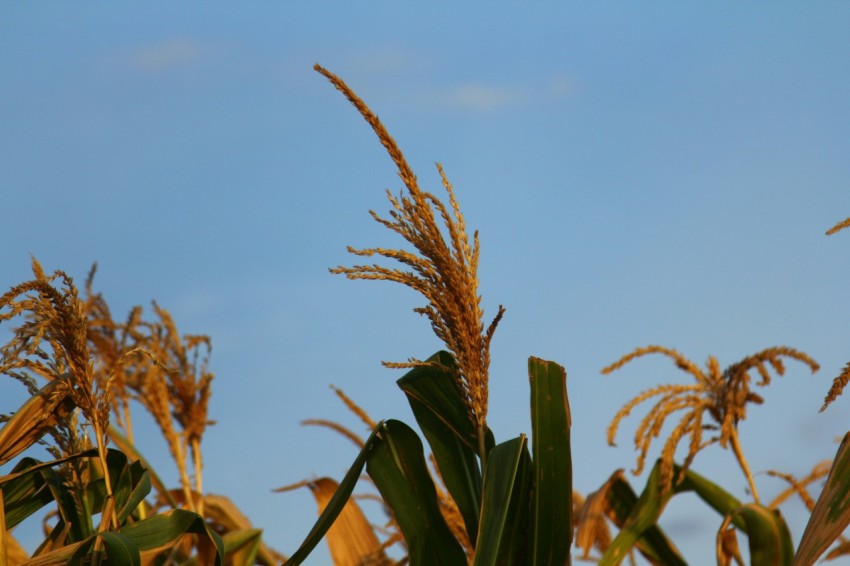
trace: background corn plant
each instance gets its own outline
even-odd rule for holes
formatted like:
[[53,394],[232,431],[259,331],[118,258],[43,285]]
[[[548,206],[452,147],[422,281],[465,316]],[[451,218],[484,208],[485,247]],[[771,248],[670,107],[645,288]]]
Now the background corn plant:
[[[0,564],[38,565],[80,563],[138,564],[147,563],[275,564],[283,558],[261,544],[261,531],[252,527],[227,498],[202,493],[201,437],[207,424],[206,405],[213,377],[205,365],[210,339],[198,336],[181,336],[167,311],[154,304],[155,320],[144,320],[141,308],[134,308],[123,322],[115,322],[103,297],[92,290],[93,269],[82,297],[72,279],[60,270],[49,276],[33,258],[33,279],[16,286],[0,297],[0,322],[19,321],[10,341],[1,349],[0,372],[26,386],[31,396],[15,413],[5,416],[0,433],[0,466],[44,444],[51,459],[43,462],[26,455],[0,477]],[[168,489],[134,446],[130,402],[151,412],[180,471],[181,487]],[[10,531],[46,508],[45,538],[33,552],[24,552]],[[192,463],[194,479],[186,468]]]

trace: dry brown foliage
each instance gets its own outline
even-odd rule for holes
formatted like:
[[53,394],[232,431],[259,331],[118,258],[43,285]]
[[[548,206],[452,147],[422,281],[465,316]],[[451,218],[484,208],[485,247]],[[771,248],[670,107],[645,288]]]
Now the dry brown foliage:
[[716,553],[718,566],[730,566],[734,562],[738,566],[744,566],[745,564],[739,546],[736,532],[731,523],[732,519],[732,515],[727,515],[718,531],[716,538]]
[[[684,385],[676,384],[662,385],[645,391],[627,403],[616,414],[608,427],[608,442],[612,446],[620,423],[637,405],[654,398],[655,404],[641,421],[635,433],[634,444],[639,453],[634,473],[639,474],[642,470],[652,441],[659,436],[667,417],[678,411],[685,411],[666,441],[662,450],[661,481],[669,489],[673,480],[673,463],[676,449],[683,438],[690,436],[688,452],[682,467],[682,477],[698,452],[716,441],[724,448],[731,447],[749,483],[754,500],[758,502],[758,496],[752,476],[741,449],[737,431],[738,423],[746,418],[746,408],[749,403],[762,404],[762,398],[751,389],[751,372],[755,371],[761,379],[755,384],[762,387],[770,383],[769,367],[778,375],[784,375],[785,369],[782,358],[790,358],[806,364],[814,373],[819,368],[818,364],[805,353],[786,347],[768,348],[731,365],[722,372],[715,357],[709,357],[705,371],[673,349],[657,346],[639,348],[601,371],[606,375],[634,359],[648,354],[659,353],[671,358],[678,368],[691,375],[696,383]],[[703,430],[720,430],[719,436],[703,439]]]
[[[449,199],[448,208],[433,194],[421,190],[416,177],[398,146],[378,118],[358,96],[338,77],[317,64],[314,69],[323,75],[346,96],[372,128],[394,162],[409,196],[395,197],[387,190],[387,196],[392,206],[389,221],[370,210],[373,219],[400,235],[416,249],[416,253],[398,249],[374,248],[362,249],[348,248],[349,252],[364,257],[380,256],[399,262],[404,268],[389,268],[376,264],[333,268],[331,272],[344,275],[350,279],[384,280],[397,282],[416,290],[428,300],[428,305],[413,310],[428,318],[435,333],[453,354],[459,366],[458,384],[462,392],[471,419],[479,434],[480,454],[484,457],[484,435],[486,427],[490,354],[489,347],[495,329],[504,311],[501,306],[492,323],[485,329],[477,276],[479,249],[477,231],[470,245],[463,217],[451,186],[441,166],[436,165]],[[416,360],[400,364],[386,364],[394,367],[409,367],[423,364]],[[447,236],[447,240],[437,218],[441,219]]]
[[[585,498],[574,492],[573,497],[574,509],[573,513],[575,530],[574,547],[582,552],[577,558],[584,561],[598,562],[613,540],[609,523],[610,506],[608,502],[607,493],[612,483],[611,478],[605,484]],[[594,550],[600,554],[591,555]]]

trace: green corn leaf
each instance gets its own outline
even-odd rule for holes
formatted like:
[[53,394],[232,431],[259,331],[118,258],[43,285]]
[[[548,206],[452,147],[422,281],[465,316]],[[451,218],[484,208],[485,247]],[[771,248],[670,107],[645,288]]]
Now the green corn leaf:
[[295,553],[285,562],[285,566],[295,566],[303,562],[325,535],[337,516],[341,513],[353,490],[359,478],[368,457],[378,440],[378,435],[383,429],[383,422],[379,422],[375,429],[367,440],[354,462],[340,483],[339,487],[320,515],[310,532]]
[[[108,449],[106,453],[106,463],[112,483],[112,511],[118,513],[118,525],[123,524],[127,518],[138,506],[150,492],[151,487],[150,479],[141,463],[135,462],[131,464],[125,454],[118,450]],[[105,477],[98,458],[92,457],[87,460],[90,478],[87,483],[85,495],[80,500],[86,508],[86,513],[90,515],[102,513],[107,502],[107,491],[105,483]],[[81,540],[88,537],[94,531],[86,533],[80,533],[75,540]],[[67,512],[62,516],[67,521]]]
[[[650,473],[643,491],[635,503],[630,514],[621,527],[620,531],[603,556],[599,564],[603,566],[609,566],[619,564],[636,544],[654,527],[669,500],[673,495],[687,491],[693,491],[722,516],[730,515],[741,506],[741,502],[712,482],[690,470],[686,474],[682,482],[675,482],[672,488],[663,494],[660,482],[660,460],[658,460]],[[742,519],[733,515],[733,523],[746,533],[746,525]],[[677,465],[674,469],[674,478],[678,478],[680,469]]]
[[221,566],[224,553],[224,548],[220,537],[210,529],[202,517],[192,512],[180,509],[174,509],[150,517],[137,523],[125,527],[116,532],[106,532],[94,534],[84,540],[42,553],[28,562],[26,566],[47,566],[73,564],[87,564],[91,562],[91,555],[98,539],[102,540],[105,554],[111,564],[135,566],[141,563],[140,553],[167,549],[178,541],[185,534],[198,534],[198,545],[203,556],[201,563]]
[[428,471],[421,441],[411,428],[398,420],[387,420],[379,430],[379,440],[368,456],[367,471],[387,504],[392,510],[407,545],[411,564],[466,565],[466,554],[449,529],[440,511],[435,487]]
[[467,445],[472,451],[477,451],[478,443],[474,424],[470,419],[466,405],[461,396],[453,372],[457,367],[456,362],[448,352],[439,351],[427,360],[433,366],[422,366],[414,368],[396,382],[410,400],[415,400],[444,423],[460,441]]
[[57,510],[59,514],[61,523],[69,526],[67,542],[78,542],[84,540],[93,534],[92,515],[91,509],[86,509],[86,498],[84,493],[75,493],[53,469],[45,468],[40,472],[52,494],[57,504]]
[[[119,450],[109,449],[107,453],[107,464],[109,471],[109,475],[113,483],[112,487],[114,506],[117,511],[117,517],[119,525],[123,525],[126,520],[151,491],[151,481],[149,472],[140,461],[129,462],[128,456]],[[93,506],[96,511],[102,510],[106,495],[104,483],[102,479],[95,484],[99,488],[97,492],[97,504]]]
[[817,501],[803,535],[794,562],[794,566],[808,566],[814,563],[844,531],[850,523],[850,431],[843,438],[835,457],[824,488]]
[[[102,532],[90,537],[82,544],[78,546],[68,560],[68,564],[83,564],[96,563],[93,554],[105,555],[108,560],[108,564],[117,564],[123,566],[141,566],[141,559],[139,549],[132,540],[118,533],[112,532]],[[97,539],[103,542],[103,550],[92,553]]]
[[[115,450],[107,450],[107,466],[109,470],[109,476],[113,484],[112,489],[115,510],[122,511],[126,504],[133,490],[133,478],[127,456],[119,451]],[[105,485],[102,481],[100,485]]]
[[149,551],[168,548],[176,542],[185,534],[191,533],[198,535],[198,545],[201,551],[213,559],[216,566],[222,564],[224,553],[224,547],[221,539],[208,525],[200,515],[183,509],[173,509],[149,517],[141,521],[121,528],[118,532],[129,539],[142,551]]
[[147,496],[151,491],[151,477],[148,471],[137,461],[128,466],[127,473],[130,479],[130,491],[123,495],[120,501],[116,498],[116,507],[118,510],[118,521],[119,525],[123,525],[127,519],[142,503]]
[[[730,494],[723,488],[692,470],[688,470],[682,482],[672,488],[675,494],[687,491],[693,491],[706,503],[722,516],[729,515],[742,506],[742,502]],[[740,517],[733,515],[733,524],[743,531],[747,532],[746,524]],[[674,468],[674,477],[678,477],[681,469],[677,464]]]
[[[790,565],[794,555],[793,542],[790,531],[781,513],[758,504],[743,504],[736,498],[719,486],[693,471],[689,470],[686,474],[683,482],[675,488],[675,492],[692,491],[722,516],[731,515],[732,522],[738,529],[747,534],[750,551],[751,565]],[[676,465],[674,473],[678,475],[680,468]]]
[[113,532],[104,532],[99,535],[104,543],[106,554],[111,564],[119,564],[123,566],[141,566],[141,561],[139,549],[133,541],[129,537]]
[[660,462],[657,462],[650,473],[643,491],[635,503],[631,513],[622,526],[619,532],[599,562],[600,566],[608,566],[620,564],[636,543],[650,527],[655,525],[663,510],[673,493],[669,491],[662,496],[660,484]]
[[110,424],[109,431],[110,439],[115,446],[129,458],[140,463],[143,468],[147,471],[151,485],[157,490],[158,494],[166,500],[172,508],[177,508],[179,505],[153,468],[130,441],[116,428]]
[[526,436],[521,436],[495,446],[489,455],[485,474],[481,521],[474,562],[475,566],[507,564],[523,564],[527,563],[522,554],[528,550],[524,546],[524,541],[528,536],[528,518],[531,495],[531,460],[528,452]]
[[53,500],[53,493],[49,490],[43,477],[37,473],[21,473],[41,463],[33,458],[25,458],[18,462],[13,471],[16,477],[2,484],[1,488],[5,509],[6,528],[11,529]]
[[[619,564],[638,541],[648,538],[670,498],[679,493],[692,491],[723,517],[730,516],[733,524],[750,538],[751,553],[755,550],[755,557],[765,557],[761,564],[771,564],[768,551],[761,548],[769,540],[773,540],[778,549],[776,556],[783,560],[793,555],[793,546],[787,526],[779,513],[753,504],[744,505],[736,498],[714,483],[691,470],[687,471],[682,481],[673,485],[672,489],[662,495],[660,483],[660,460],[651,470],[645,489],[635,503],[631,512],[600,562],[603,566]],[[678,478],[681,468],[674,466],[674,477]],[[781,561],[774,564],[786,564]]]
[[222,541],[224,545],[224,552],[227,557],[228,563],[234,566],[254,566],[258,553],[262,544],[262,529],[250,528],[225,533],[222,537]]
[[751,566],[791,566],[794,552],[790,532],[784,520],[778,510],[772,510],[757,504],[746,504],[733,511],[733,521],[738,518],[744,524],[748,537]]
[[[26,466],[17,465],[13,472],[0,478],[0,485],[4,491],[5,499],[7,487],[19,485],[28,492],[34,485],[44,486],[39,488],[38,500],[26,501],[22,499],[13,500],[16,507],[13,511],[11,521],[20,521],[29,515],[21,515],[26,513],[41,501],[56,500],[60,518],[56,528],[62,527],[66,524],[70,525],[69,537],[73,542],[85,539],[92,533],[91,514],[79,506],[87,504],[82,493],[78,501],[75,496],[51,468],[56,465],[78,459],[96,457],[98,450],[93,449],[48,462],[40,462],[25,458]],[[37,473],[42,478],[29,480],[24,477]],[[26,497],[23,493],[14,497]],[[49,538],[41,546],[49,543]],[[49,494],[41,492],[46,489]]]
[[560,566],[568,562],[572,538],[572,470],[570,440],[570,412],[567,398],[565,369],[557,364],[532,357],[528,362],[531,391],[532,447],[534,475],[532,554],[532,564],[539,565],[551,564]]
[[[127,456],[123,452],[113,449],[108,449],[106,459],[112,486],[113,505],[118,514],[119,525],[124,523],[128,517],[138,506],[151,491],[151,483],[149,474],[140,461],[130,463]],[[93,480],[88,483],[88,499],[93,513],[101,512],[105,505],[107,494],[104,477],[100,468],[99,460],[91,459],[90,464],[90,470]]]
[[[657,524],[651,526],[644,531],[642,536],[636,543],[637,548],[652,564],[668,566],[686,566],[686,562],[679,551]],[[614,516],[614,522],[619,528],[623,526],[633,511],[639,498],[625,478],[622,470],[616,470],[603,487],[607,503]]]
[[[463,518],[469,540],[474,542],[477,536],[481,493],[481,475],[478,465],[474,427],[470,421],[466,407],[459,393],[455,379],[450,370],[432,366],[416,367],[396,382],[406,395],[414,415],[429,445],[446,488],[454,500]],[[427,360],[448,368],[455,367],[453,358],[447,352],[439,352]]]

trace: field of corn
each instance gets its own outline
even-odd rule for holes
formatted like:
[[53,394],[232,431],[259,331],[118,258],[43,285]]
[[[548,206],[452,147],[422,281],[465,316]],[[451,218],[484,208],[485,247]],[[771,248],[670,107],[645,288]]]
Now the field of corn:
[[[204,491],[202,438],[212,422],[207,409],[215,380],[210,368],[211,338],[182,333],[164,305],[114,314],[98,288],[94,267],[82,283],[60,270],[50,271],[32,258],[32,277],[0,295],[0,324],[11,331],[1,350],[0,373],[27,390],[29,399],[3,419],[0,442],[0,565],[97,564],[300,564],[325,539],[335,564],[562,564],[582,560],[609,565],[627,561],[665,565],[686,564],[674,538],[658,523],[669,501],[688,492],[716,514],[715,555],[699,563],[773,565],[804,565],[850,555],[850,541],[841,536],[850,521],[850,431],[829,461],[812,462],[811,472],[801,478],[775,470],[767,473],[788,486],[773,498],[760,498],[760,481],[739,438],[750,409],[764,402],[764,390],[782,375],[816,373],[820,365],[808,354],[789,345],[770,346],[738,360],[709,359],[702,366],[669,346],[647,345],[625,353],[601,373],[627,373],[646,356],[669,361],[669,381],[651,384],[612,415],[606,438],[611,445],[634,428],[637,479],[615,469],[589,494],[573,490],[572,442],[567,361],[528,357],[528,431],[512,438],[496,438],[488,426],[491,343],[506,309],[485,315],[479,290],[479,238],[468,229],[452,184],[438,163],[443,195],[425,191],[393,138],[370,108],[337,76],[317,64],[315,69],[354,106],[389,154],[405,189],[398,195],[388,190],[389,213],[371,213],[374,220],[407,242],[402,248],[348,248],[362,262],[330,270],[349,279],[393,281],[416,291],[424,303],[414,311],[427,319],[444,349],[427,358],[384,364],[407,371],[397,383],[416,423],[367,414],[347,392],[334,389],[341,402],[371,433],[365,437],[335,418],[306,421],[352,440],[359,452],[344,477],[315,477],[280,487],[275,491],[310,490],[322,512],[299,549],[277,549],[228,497]],[[136,448],[134,425],[141,409],[154,421],[179,472],[179,485],[167,485]],[[695,470],[703,449],[719,445],[748,487],[744,500]],[[797,546],[781,512],[792,497],[801,500],[811,515]],[[29,552],[16,541],[14,527],[43,518],[43,541]],[[824,387],[822,411],[829,411],[850,378],[850,363]],[[385,515],[381,524],[371,522],[359,505],[367,498],[378,499]],[[827,235],[839,234],[850,222],[823,219]],[[31,453],[43,446],[51,457],[37,460]],[[366,483],[368,495],[352,495]]]

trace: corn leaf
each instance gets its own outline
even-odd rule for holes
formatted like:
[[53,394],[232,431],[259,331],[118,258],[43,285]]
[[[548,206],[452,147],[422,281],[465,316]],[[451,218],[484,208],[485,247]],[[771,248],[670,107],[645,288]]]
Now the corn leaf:
[[104,532],[99,534],[104,543],[106,554],[111,564],[119,564],[123,566],[140,566],[141,562],[139,549],[133,541],[128,536],[113,532]]
[[53,496],[42,476],[37,473],[21,473],[41,463],[33,458],[25,458],[18,462],[13,471],[14,477],[0,486],[5,506],[6,529],[11,529],[53,500]]
[[[638,550],[653,564],[667,566],[686,566],[686,562],[676,547],[667,537],[659,526],[655,524],[646,529],[641,538],[635,543]],[[605,495],[608,506],[613,515],[613,522],[618,528],[622,528],[637,503],[638,497],[624,477],[622,470],[616,470],[605,484]]]
[[[470,541],[475,541],[477,536],[481,493],[481,476],[477,461],[475,433],[451,370],[432,366],[416,367],[396,382],[407,396],[410,406],[435,458],[442,480],[460,511]],[[448,352],[439,352],[427,360],[452,369],[455,363]]]
[[387,504],[391,508],[408,547],[410,562],[416,564],[466,565],[466,555],[447,525],[440,510],[434,485],[427,467],[422,444],[415,432],[405,424],[396,420],[387,420],[380,429],[378,442],[368,456],[367,471]]
[[[672,489],[663,494],[660,483],[660,462],[656,462],[651,472],[644,490],[635,503],[631,512],[599,563],[604,566],[618,564],[623,560],[634,545],[652,531],[670,498],[679,493],[692,491],[723,517],[730,516],[733,524],[750,538],[751,557],[754,565],[756,559],[765,559],[760,564],[773,564],[770,552],[761,548],[770,539],[777,547],[776,555],[781,561],[774,564],[785,564],[784,560],[793,555],[793,546],[787,526],[779,513],[754,504],[744,505],[736,498],[717,485],[689,469],[681,482],[674,482]],[[677,465],[674,469],[674,477],[678,477],[681,470]]]
[[784,520],[778,510],[772,510],[757,504],[746,504],[733,511],[733,518],[739,518],[744,523],[748,537],[751,566],[791,566],[794,552],[790,533]]
[[[746,522],[739,516],[734,514],[734,511],[742,506],[742,502],[730,494],[723,488],[692,470],[687,470],[684,479],[680,484],[674,486],[674,493],[680,493],[688,491],[693,491],[706,503],[722,516],[733,515],[732,523],[741,530],[747,532]],[[674,466],[674,477],[677,477],[681,470],[680,466]]]
[[147,471],[151,485],[168,503],[173,508],[179,507],[177,502],[153,468],[130,441],[114,426],[110,424],[109,431],[109,436],[112,443],[129,458],[139,462],[142,466]]
[[151,490],[151,481],[149,472],[144,468],[140,462],[134,462],[125,468],[123,473],[120,478],[119,486],[121,486],[120,498],[117,494],[115,499],[118,512],[118,524],[124,524],[127,519],[142,503]]
[[207,526],[203,518],[195,513],[180,509],[174,509],[150,517],[137,523],[125,527],[116,532],[105,532],[94,534],[83,541],[72,543],[39,555],[24,564],[27,566],[47,566],[71,564],[89,563],[98,538],[104,542],[104,551],[109,563],[134,566],[141,563],[141,552],[153,554],[169,548],[179,541],[184,534],[198,534],[198,545],[201,553],[206,557],[201,563],[219,566],[223,563],[224,548],[220,537]]
[[[326,536],[332,559],[335,566],[355,566],[365,564],[376,566],[390,563],[384,553],[380,542],[371,525],[355,499],[349,498],[336,520],[327,532]],[[321,512],[324,509],[338,488],[338,484],[330,478],[320,478],[308,483]]]
[[60,518],[59,523],[69,527],[67,542],[77,542],[85,540],[94,533],[91,509],[82,508],[86,505],[85,494],[72,491],[62,478],[52,468],[45,468],[40,471],[57,505],[57,509]]
[[[105,555],[110,564],[118,564],[124,566],[141,566],[141,559],[139,549],[132,540],[118,533],[112,532],[102,532],[91,537],[82,544],[78,546],[68,560],[69,564],[97,563],[93,559],[95,554]],[[103,541],[103,551],[92,552],[95,544],[98,539]]]
[[[107,466],[109,470],[109,476],[113,482],[112,489],[113,499],[119,525],[123,524],[126,520],[138,507],[151,490],[151,484],[150,475],[142,463],[138,461],[130,463],[127,456],[119,450],[107,449]],[[88,497],[92,513],[97,513],[103,510],[107,495],[104,477],[98,460],[92,458],[90,469],[92,478],[96,478],[89,482],[88,489]]]
[[[689,469],[681,483],[674,482],[672,489],[663,493],[660,481],[660,461],[657,461],[647,480],[646,486],[634,505],[630,514],[623,524],[619,532],[599,562],[600,566],[609,566],[619,564],[636,544],[655,526],[663,510],[673,495],[686,491],[695,491],[702,499],[723,516],[732,514],[734,510],[741,506],[740,502],[721,488]],[[733,524],[746,532],[746,525],[741,518],[733,516]],[[678,478],[680,468],[674,467],[674,477]]]
[[18,565],[23,563],[29,559],[29,554],[21,545],[9,531],[4,531],[2,541],[2,548],[0,552],[5,552],[5,557],[8,565]]
[[841,534],[850,523],[850,431],[842,440],[827,478],[826,484],[817,501],[803,535],[794,562],[794,566],[808,566],[814,563]]
[[181,509],[173,509],[152,516],[133,524],[121,528],[118,532],[129,539],[142,551],[148,551],[168,548],[178,541],[185,534],[191,533],[198,535],[198,545],[201,552],[214,555],[214,564],[218,566],[222,563],[224,552],[223,544],[220,537],[213,531],[209,527],[202,517],[195,513]]
[[514,565],[527,563],[524,553],[528,550],[523,546],[528,534],[529,503],[531,496],[531,460],[528,452],[526,436],[521,436],[495,446],[488,458],[483,487],[482,515],[474,562],[475,566],[506,564]]
[[68,414],[74,406],[69,397],[70,387],[63,377],[52,380],[45,385],[35,394],[30,397],[0,429],[0,465],[4,464],[33,445],[57,423],[61,417]]
[[[74,553],[84,545],[88,541],[82,541],[69,544],[47,552],[40,552],[40,549],[34,553],[33,558],[25,562],[22,566],[63,566],[69,564]],[[42,547],[46,546],[44,543]]]
[[258,553],[262,543],[262,529],[251,528],[242,530],[230,531],[222,535],[222,540],[227,563],[236,566],[254,566]]
[[342,511],[354,488],[366,463],[367,458],[379,440],[378,434],[383,430],[383,422],[380,422],[367,440],[354,462],[340,483],[338,488],[322,512],[317,521],[300,546],[292,556],[284,564],[294,566],[302,563],[325,535],[330,527]]
[[416,367],[396,382],[410,400],[416,400],[445,424],[457,438],[472,450],[477,450],[477,438],[474,424],[470,420],[466,405],[461,397],[453,372],[457,369],[456,363],[449,352],[439,351],[426,361],[434,365]]
[[557,364],[532,357],[527,361],[531,388],[532,456],[534,470],[532,554],[532,563],[536,565],[552,564],[563,565],[568,561],[573,534],[572,523],[572,470],[570,440],[570,412],[567,398],[565,369]]

